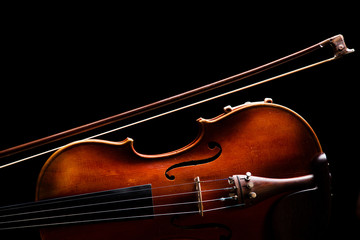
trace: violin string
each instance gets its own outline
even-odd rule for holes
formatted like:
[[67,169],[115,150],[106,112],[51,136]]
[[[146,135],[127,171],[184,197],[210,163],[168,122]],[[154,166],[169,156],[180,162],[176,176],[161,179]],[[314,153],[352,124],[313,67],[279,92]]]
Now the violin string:
[[[98,214],[107,213],[112,212],[110,213],[126,211],[143,209],[152,208],[158,208],[175,206],[186,205],[191,205],[200,203],[197,201],[192,201],[190,202],[186,202],[172,203],[166,204],[152,205],[136,207],[132,207],[121,209],[115,209],[87,212],[69,214],[57,215],[42,217],[33,218],[16,220],[8,221],[4,222],[0,222],[0,225],[12,223],[26,222],[31,221],[46,220],[56,218],[72,217],[76,216],[80,216]],[[205,203],[219,201],[223,201],[231,199],[234,199],[231,197],[227,197],[225,198],[216,198],[208,200],[204,200],[201,202]]]
[[[195,211],[171,212],[167,213],[149,214],[139,215],[120,217],[103,218],[86,220],[74,221],[67,221],[55,223],[49,223],[37,224],[20,226],[0,228],[0,231],[5,230],[23,229],[28,228],[34,228],[45,227],[56,226],[74,224],[82,224],[98,222],[111,221],[118,221],[129,220],[137,218],[149,218],[167,216],[183,215],[190,214],[196,214],[200,212],[197,210]],[[235,204],[233,205],[214,208],[203,210],[203,212],[209,212],[238,207],[245,206],[244,202],[239,204]]]
[[[310,68],[320,65],[324,63],[332,61],[336,59],[336,57],[332,57],[327,59],[299,68],[264,80],[235,89],[209,98],[180,107],[160,114],[156,115],[125,125],[91,136],[87,138],[81,140],[87,140],[95,138],[109,134],[129,127],[142,123],[173,113],[204,103],[238,92],[275,80]],[[11,162],[6,164],[0,165],[0,169],[3,168],[8,167],[12,165],[20,163],[27,160],[53,152],[67,146],[65,145],[58,147],[36,154]]]
[[[33,214],[56,211],[74,209],[76,208],[93,207],[110,204],[121,203],[137,201],[149,199],[163,198],[184,195],[196,194],[200,192],[198,191],[190,191],[188,192],[184,192],[172,194],[156,195],[155,196],[143,197],[128,199],[109,201],[95,203],[87,204],[83,204],[71,206],[63,207],[59,207],[47,209],[37,210],[31,211],[27,211],[9,214],[2,214],[0,217],[1,218],[11,217],[15,216]],[[227,187],[225,188],[221,188],[202,190],[201,193],[229,190],[234,189],[231,187]],[[34,205],[37,207],[41,207],[45,205],[38,204],[40,205]],[[57,204],[63,202],[56,202]],[[77,200],[79,199],[75,199],[73,200]]]
[[[157,208],[174,206],[187,205],[198,204],[198,201],[194,201],[190,202],[184,202],[164,204],[153,205],[147,206],[135,207],[120,209],[101,210],[101,211],[86,212],[70,214],[56,215],[43,217],[15,220],[10,221],[0,222],[0,225],[25,222],[28,223],[32,221],[48,220],[51,219],[75,217],[87,215],[91,215],[107,213],[111,212],[112,213],[116,212],[142,209],[151,208]],[[194,213],[199,213],[199,209],[195,211],[187,212],[181,212],[163,213],[157,214],[155,213],[151,215],[143,215],[129,216],[113,218],[98,219],[94,219],[79,221],[52,223],[51,226],[68,224],[82,223],[98,221],[118,220],[122,220],[134,218],[142,218],[150,216],[154,217],[159,216],[172,215]],[[50,225],[46,224],[39,225],[24,225],[8,227],[0,227],[0,230],[5,230],[34,227],[49,226]],[[227,200],[234,199],[233,197],[220,197],[222,198],[217,198],[201,201],[204,203],[219,201],[223,202]],[[205,213],[210,211],[223,209],[229,207],[233,207],[231,206],[224,206],[226,207],[221,207],[210,209],[204,210]],[[237,204],[233,206],[245,206],[245,204]],[[216,191],[221,189],[214,189],[212,190],[206,190],[209,191]],[[201,192],[206,192],[205,190]]]
[[[75,201],[88,199],[92,199],[104,197],[109,196],[114,196],[115,194],[109,191],[118,190],[120,189],[112,189],[114,190],[110,190],[101,192],[94,192],[82,194],[63,197],[56,198],[52,199],[47,199],[29,203],[14,204],[14,205],[0,207],[0,212],[8,211],[13,209],[18,210],[22,208],[27,208],[35,206],[40,207],[52,204],[58,204],[67,202],[71,201]],[[174,187],[178,187],[188,185],[194,185],[197,183],[193,182],[190,182],[186,183],[172,185],[169,185],[156,187],[152,187],[151,190],[153,191],[155,190],[169,188]],[[201,183],[206,183],[222,181],[227,181],[228,179],[229,178],[225,178],[221,179],[217,179],[207,180],[198,181]],[[136,189],[138,190],[125,191],[127,192],[120,193],[116,193],[116,194],[117,195],[133,193],[137,192],[148,191],[148,189]],[[94,193],[99,193],[99,195],[95,196],[88,196]],[[0,218],[6,216],[4,215],[0,215]],[[181,194],[183,193],[179,193],[177,194]],[[135,199],[131,199],[129,200],[133,200]]]
[[[152,197],[145,197],[129,199],[119,200],[110,201],[97,203],[87,204],[77,205],[66,207],[60,207],[51,209],[47,209],[34,211],[24,212],[13,214],[9,214],[0,216],[0,218],[16,216],[23,215],[40,213],[49,212],[79,208],[90,207],[95,207],[97,206],[110,204],[121,203],[151,199],[161,198],[178,196],[181,195],[185,195],[196,194],[200,191],[192,191],[190,192],[186,192],[174,194],[161,195]],[[206,190],[201,191],[201,193],[216,191],[226,190],[230,190],[233,188],[230,187],[226,188]]]

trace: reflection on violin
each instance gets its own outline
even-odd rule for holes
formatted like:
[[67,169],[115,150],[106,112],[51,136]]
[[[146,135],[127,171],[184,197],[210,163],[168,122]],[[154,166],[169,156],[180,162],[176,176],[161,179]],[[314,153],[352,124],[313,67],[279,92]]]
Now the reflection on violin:
[[[198,118],[199,131],[197,137],[181,148],[165,153],[151,155],[138,152],[134,146],[134,140],[130,138],[117,142],[89,139],[77,141],[58,148],[46,162],[39,175],[36,190],[36,202],[0,207],[0,231],[5,233],[22,229],[40,229],[42,240],[85,239],[189,239],[205,240],[220,239],[287,239],[299,230],[297,223],[292,226],[281,224],[286,218],[288,222],[302,221],[307,209],[301,209],[302,202],[307,201],[314,203],[310,209],[315,216],[315,221],[328,217],[330,188],[327,161],[317,137],[308,123],[295,112],[266,98],[263,102],[247,103],[236,107],[226,106],[223,113],[211,119]],[[340,34],[296,53],[232,77],[114,116],[57,134],[1,151],[0,158],[14,154],[144,113],[228,84],[269,69],[328,45],[333,47],[334,57],[287,73],[145,119],[125,125],[121,129],[233,93],[336,59],[353,51],[347,48]],[[32,156],[4,165],[1,168],[30,159]]]
[[[264,229],[267,223],[267,215],[273,205],[286,194],[305,189],[311,189],[317,186],[312,165],[313,160],[322,154],[321,148],[317,138],[308,124],[294,112],[284,107],[268,102],[248,103],[234,108],[230,111],[212,119],[199,119],[200,132],[197,138],[185,147],[172,152],[156,155],[145,155],[135,151],[132,138],[119,142],[112,142],[100,140],[86,140],[72,143],[53,154],[43,168],[39,177],[37,189],[37,202],[2,208],[1,230],[40,227],[43,239],[86,239],[107,239],[121,235],[123,239],[137,239],[152,235],[152,239],[173,239],[179,236],[189,239],[219,239],[225,229],[225,236],[237,239],[243,236],[251,236],[256,239],[262,239],[265,233],[254,229]],[[247,221],[241,223],[240,228],[236,219],[246,216]],[[213,225],[218,227],[209,229],[205,235],[201,229]],[[135,231],[140,225],[143,231]],[[247,173],[241,176],[233,173]],[[188,230],[178,226],[187,226]],[[196,225],[199,229],[192,229]]]

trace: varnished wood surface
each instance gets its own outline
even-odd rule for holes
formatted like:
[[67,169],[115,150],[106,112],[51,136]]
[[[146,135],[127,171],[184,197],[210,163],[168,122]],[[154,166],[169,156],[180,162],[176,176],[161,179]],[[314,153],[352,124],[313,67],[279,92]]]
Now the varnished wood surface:
[[[235,109],[231,112],[209,120],[199,119],[200,130],[197,138],[181,150],[159,155],[146,155],[138,153],[133,147],[133,141],[128,139],[118,143],[94,140],[85,141],[71,144],[55,153],[45,165],[39,177],[37,189],[37,200],[131,186],[141,185],[151,183],[153,188],[192,182],[197,175],[202,180],[220,179],[236,174],[243,174],[248,171],[257,176],[281,178],[302,176],[310,173],[312,160],[316,155],[321,153],[321,147],[316,136],[308,124],[294,112],[275,104],[254,103],[244,105]],[[189,239],[218,239],[224,229],[217,230],[212,228],[208,231],[193,230],[187,230],[175,227],[170,223],[171,217],[157,217],[153,220],[132,221],[107,224],[98,224],[45,229],[41,230],[43,239],[54,240],[59,239],[111,239],[111,236],[122,236],[122,239],[141,239],[147,235],[147,239],[175,239],[181,237]],[[204,217],[196,216],[180,216],[177,221],[179,225],[189,226],[194,225],[215,223],[227,226],[231,229],[234,240],[249,236],[253,239],[263,239],[268,233],[266,226],[267,216],[271,207],[278,197],[274,197],[255,206],[245,209],[230,209],[223,211],[205,213]],[[196,159],[205,159],[210,157],[220,149],[208,147],[210,142],[216,142],[222,147],[222,152],[218,159],[208,163],[171,169],[168,173],[175,176],[175,180],[170,180],[165,177],[165,170],[175,164]],[[154,204],[161,204],[162,200],[154,199]],[[176,193],[175,188],[166,193]],[[143,231],[136,231],[140,225]]]
[[[182,11],[174,15],[167,12],[157,20],[153,19],[154,12],[134,24],[127,24],[129,19],[116,21],[111,25],[108,19],[92,21],[81,17],[76,13],[66,21],[62,12],[52,18],[44,11],[36,15],[32,11],[17,9],[7,23],[3,33],[5,42],[1,102],[1,150],[116,114],[221,79],[281,57],[333,35],[341,33],[345,36],[348,46],[358,50],[356,11],[352,2],[343,2],[335,9],[333,4],[316,9],[306,9],[306,19],[301,11],[297,15],[291,6],[288,10],[292,14],[283,16],[286,7],[279,8],[279,15],[272,11],[255,13],[250,17],[238,13],[246,8],[225,9],[226,19],[212,17],[223,11],[217,7],[215,11],[205,13],[209,18],[199,18],[199,11],[195,10],[193,17]],[[129,136],[135,138],[135,148],[158,154],[162,148],[175,149],[185,144],[192,132],[188,123],[201,116],[210,117],[217,115],[224,106],[259,100],[268,97],[300,113],[312,126],[317,133],[330,162],[333,185],[333,203],[331,223],[327,239],[352,238],[358,234],[359,219],[356,215],[356,202],[359,190],[356,153],[358,117],[354,112],[358,107],[358,91],[354,84],[359,77],[358,64],[359,55],[356,51],[354,55],[303,73],[210,104],[175,116],[180,127],[169,133],[169,118],[137,128],[117,133],[116,142]],[[0,173],[2,192],[0,202],[4,205],[33,201],[36,179],[47,156],[4,169]],[[10,234],[1,234],[0,239],[40,239],[37,229],[30,232],[15,231]],[[149,138],[155,139],[156,143],[163,139],[172,139],[162,146],[150,144]],[[183,22],[184,16],[191,18],[188,23]]]

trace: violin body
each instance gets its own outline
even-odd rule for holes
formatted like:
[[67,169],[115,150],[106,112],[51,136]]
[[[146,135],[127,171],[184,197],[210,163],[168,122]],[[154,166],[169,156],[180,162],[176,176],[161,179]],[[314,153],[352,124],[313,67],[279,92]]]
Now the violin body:
[[[314,132],[306,121],[290,109],[267,101],[263,102],[249,103],[233,108],[227,108],[224,113],[212,119],[198,119],[199,127],[199,134],[192,142],[181,148],[171,152],[153,155],[147,155],[137,152],[133,144],[133,140],[129,138],[121,142],[114,142],[99,140],[85,140],[72,143],[59,150],[48,159],[39,176],[36,193],[36,200],[40,201],[116,189],[132,189],[137,186],[150,186],[152,199],[149,204],[154,207],[149,213],[140,209],[135,218],[125,217],[116,219],[116,210],[111,214],[114,221],[82,222],[57,226],[42,227],[40,231],[43,240],[85,239],[89,240],[102,239],[178,239],[210,240],[221,239],[267,239],[271,236],[269,226],[269,215],[276,204],[286,195],[286,191],[269,197],[249,207],[244,208],[233,203],[228,203],[228,193],[215,190],[225,188],[228,181],[215,181],[215,179],[223,179],[233,175],[249,172],[254,176],[270,178],[292,178],[312,173],[312,160],[322,152],[321,146]],[[200,185],[192,184],[196,178],[200,179],[203,193],[200,197],[195,187]],[[132,201],[148,198],[140,196]],[[202,204],[187,204],[197,201]],[[166,144],[165,140],[158,145]],[[111,204],[112,200],[106,200]]]

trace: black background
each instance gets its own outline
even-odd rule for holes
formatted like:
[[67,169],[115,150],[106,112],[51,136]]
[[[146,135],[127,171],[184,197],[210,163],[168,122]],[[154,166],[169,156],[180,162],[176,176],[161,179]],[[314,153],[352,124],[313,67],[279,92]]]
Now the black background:
[[[55,11],[28,12],[25,7],[21,12],[13,11],[6,20],[3,32],[2,59],[0,148],[3,149],[97,120],[201,86],[244,71],[300,50],[339,33],[344,35],[347,46],[360,51],[358,27],[355,22],[355,10],[344,6],[310,11],[306,5],[297,15],[293,12],[297,6],[276,12],[270,11],[259,12],[256,8],[234,7],[211,10],[188,8],[181,10],[165,6],[160,13],[139,12],[136,8],[122,8],[116,13],[97,12],[80,9],[76,11]],[[197,126],[195,121],[198,117],[211,118],[221,113],[226,105],[236,106],[247,101],[260,101],[269,96],[277,103],[289,107],[305,118],[314,129],[330,162],[333,179],[333,207],[329,235],[354,236],[360,219],[356,217],[356,203],[359,191],[358,166],[358,104],[359,56],[356,52],[343,58],[252,89],[119,132],[106,138],[118,141],[131,136],[135,141],[136,150],[143,153],[161,153],[181,147],[193,139],[197,133]],[[49,154],[5,169],[0,169],[1,205],[33,201],[37,175]],[[213,92],[215,94],[259,80],[318,60],[318,55],[311,56],[272,71]],[[1,163],[19,159],[21,155],[11,158],[1,159]],[[36,240],[38,233],[30,232]],[[321,57],[332,56],[330,51]],[[124,16],[128,9],[132,14]]]

